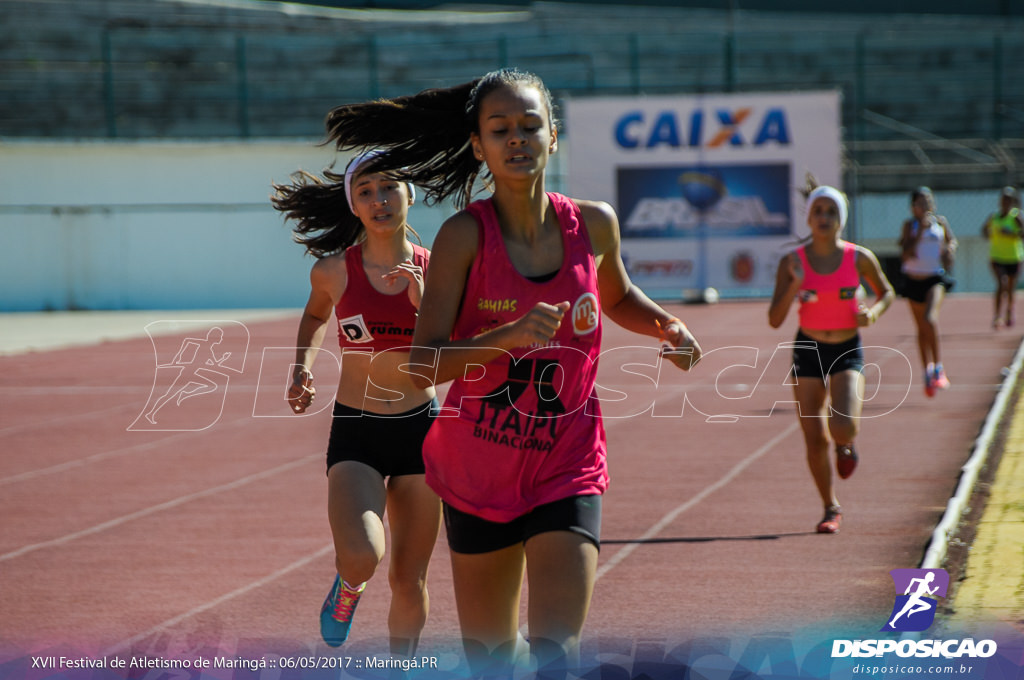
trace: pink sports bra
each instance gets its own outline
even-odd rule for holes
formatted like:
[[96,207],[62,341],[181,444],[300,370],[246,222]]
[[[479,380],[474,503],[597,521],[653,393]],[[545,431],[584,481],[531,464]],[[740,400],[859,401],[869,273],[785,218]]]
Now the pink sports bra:
[[804,278],[799,293],[800,306],[799,311],[800,328],[820,330],[838,330],[858,327],[857,312],[859,304],[857,293],[860,286],[860,277],[856,265],[857,246],[848,242],[843,242],[843,254],[840,266],[833,272],[826,274],[818,273],[809,265],[805,251],[806,246],[799,247],[796,251],[804,270]]

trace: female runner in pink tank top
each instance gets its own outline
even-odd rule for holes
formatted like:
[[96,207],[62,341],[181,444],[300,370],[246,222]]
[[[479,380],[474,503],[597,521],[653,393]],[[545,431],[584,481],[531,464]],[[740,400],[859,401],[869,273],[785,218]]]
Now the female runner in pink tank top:
[[337,319],[342,368],[334,400],[331,430],[327,450],[328,514],[335,547],[336,576],[320,612],[321,636],[329,646],[339,646],[348,638],[357,604],[385,554],[385,508],[391,540],[389,576],[392,598],[388,619],[391,653],[405,659],[414,653],[428,614],[427,569],[441,523],[439,498],[425,483],[421,444],[437,410],[433,386],[417,387],[400,367],[407,363],[430,252],[409,241],[408,210],[414,199],[412,186],[369,166],[376,153],[355,156],[342,176],[325,170],[325,179],[301,172],[292,185],[275,185],[274,207],[296,222],[295,239],[317,258],[311,270],[309,298],[298,327],[293,378],[286,397],[294,414],[304,413],[315,398],[312,368],[333,314]]
[[436,199],[452,196],[460,207],[468,203],[482,170],[494,193],[448,219],[437,235],[410,359],[422,385],[455,381],[423,447],[428,481],[443,499],[456,599],[465,652],[473,676],[506,674],[523,651],[518,629],[524,571],[529,573],[529,651],[543,674],[564,673],[574,662],[594,585],[598,557],[601,495],[607,484],[604,432],[593,388],[600,346],[602,314],[631,331],[659,338],[684,351],[669,358],[685,370],[700,358],[700,347],[685,326],[631,284],[621,258],[617,217],[606,203],[571,199],[545,191],[545,169],[558,141],[551,95],[540,79],[531,74],[503,69],[456,88],[427,91],[402,99],[337,108],[328,119],[339,145],[386,145],[389,164]]
[[[858,431],[864,391],[863,364],[859,328],[873,324],[890,305],[895,294],[871,250],[842,240],[840,234],[846,222],[847,204],[845,196],[834,187],[820,186],[809,192],[807,203],[807,222],[812,232],[806,243],[782,258],[778,266],[775,287],[768,314],[770,325],[775,329],[782,325],[794,300],[800,300],[798,333],[794,345],[794,392],[798,405],[798,418],[805,440],[807,462],[824,508],[824,516],[817,526],[818,533],[838,533],[842,518],[842,511],[834,488],[829,453],[830,440],[835,441],[837,473],[844,479],[852,475],[858,459],[853,443]],[[877,299],[871,307],[863,304],[859,295],[861,278],[870,285]]]

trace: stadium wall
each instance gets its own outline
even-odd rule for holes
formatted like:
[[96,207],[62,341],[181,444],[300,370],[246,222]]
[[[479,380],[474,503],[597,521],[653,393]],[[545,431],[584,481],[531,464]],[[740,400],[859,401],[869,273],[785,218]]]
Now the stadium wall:
[[[333,150],[307,142],[92,142],[7,141],[0,148],[0,181],[6,189],[0,195],[0,311],[243,308],[303,306],[308,292],[308,272],[312,262],[292,240],[289,228],[269,203],[272,182],[283,182],[297,169],[319,172],[334,160]],[[416,205],[409,221],[430,241],[444,213]]]
[[[333,150],[308,141],[215,141],[61,142],[46,140],[5,141],[0,149],[0,181],[6,190],[0,195],[0,311],[254,308],[303,306],[308,292],[308,272],[312,262],[291,240],[289,228],[268,203],[271,182],[282,182],[298,168],[318,172],[335,160]],[[948,216],[962,243],[957,268],[958,292],[992,291],[985,244],[978,233],[983,219],[998,203],[998,191],[936,192],[940,212]],[[899,226],[909,213],[909,194],[864,194],[854,200],[850,229],[856,240],[873,249],[891,269],[898,254],[895,244]],[[409,220],[429,245],[451,208],[419,205],[413,207]],[[562,191],[566,155],[559,153],[547,188]]]

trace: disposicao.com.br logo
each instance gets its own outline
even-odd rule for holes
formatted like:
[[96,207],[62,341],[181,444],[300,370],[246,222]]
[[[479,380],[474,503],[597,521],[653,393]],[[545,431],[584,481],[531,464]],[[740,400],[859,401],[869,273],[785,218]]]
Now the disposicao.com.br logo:
[[[895,587],[894,605],[885,625],[881,628],[881,632],[917,633],[927,630],[934,621],[938,601],[936,597],[945,597],[949,584],[949,575],[944,569],[896,569],[889,572]],[[832,658],[849,657],[880,657],[894,652],[898,657],[936,658],[987,658],[995,655],[998,646],[994,640],[975,641],[971,638],[943,640],[909,638],[898,639],[833,640]]]

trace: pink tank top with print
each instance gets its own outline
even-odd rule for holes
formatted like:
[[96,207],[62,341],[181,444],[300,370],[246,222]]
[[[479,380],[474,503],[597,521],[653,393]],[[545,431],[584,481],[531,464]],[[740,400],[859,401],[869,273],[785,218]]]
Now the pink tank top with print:
[[520,318],[540,301],[554,305],[567,300],[571,306],[555,336],[544,346],[518,348],[452,382],[442,413],[432,425],[423,446],[427,482],[450,506],[494,522],[507,522],[543,504],[576,495],[603,493],[608,485],[605,437],[595,385],[602,331],[595,258],[579,209],[568,197],[548,193],[562,229],[564,256],[562,267],[553,278],[540,284],[522,276],[510,262],[491,199],[475,202],[467,208],[479,223],[478,251],[468,276],[462,304],[452,335],[453,339],[467,338]]
[[856,245],[843,241],[843,254],[840,266],[833,273],[823,274],[815,272],[809,265],[805,251],[806,246],[799,247],[796,251],[804,271],[804,278],[799,293],[800,304],[799,311],[800,327],[805,329],[828,330],[857,328],[858,293],[860,278],[856,265]]

